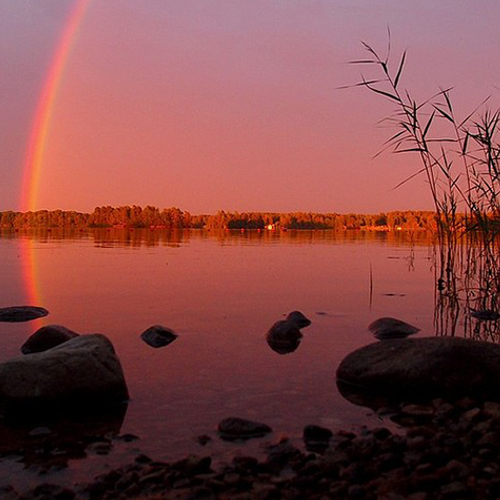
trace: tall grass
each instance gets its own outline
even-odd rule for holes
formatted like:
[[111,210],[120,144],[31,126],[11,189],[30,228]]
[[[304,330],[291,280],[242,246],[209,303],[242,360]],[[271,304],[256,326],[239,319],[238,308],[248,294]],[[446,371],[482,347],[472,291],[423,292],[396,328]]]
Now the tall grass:
[[407,61],[407,51],[402,52],[394,65],[391,59],[390,33],[388,47],[384,56],[363,42],[368,57],[350,63],[367,67],[371,77],[362,74],[360,82],[348,87],[362,87],[391,103],[394,111],[382,121],[392,125],[394,131],[377,155],[387,151],[417,154],[420,160],[420,168],[400,183],[398,187],[420,175],[424,175],[431,193],[436,213],[438,243],[435,256],[436,283],[435,310],[435,328],[438,335],[455,335],[458,325],[463,326],[465,336],[500,341],[498,322],[476,322],[471,313],[476,310],[500,311],[500,248],[498,235],[500,231],[500,144],[499,140],[500,112],[491,110],[486,99],[463,118],[458,118],[453,104],[451,88],[442,89],[431,97],[420,102],[413,97],[409,90],[402,87],[402,79]]
[[[369,58],[351,61],[351,64],[367,66],[376,71],[375,77],[368,78],[363,74],[360,81],[351,87],[362,87],[391,102],[394,107],[393,112],[382,121],[391,123],[395,131],[377,155],[387,150],[397,153],[411,153],[419,155],[421,168],[401,182],[398,187],[419,175],[425,175],[433,199],[439,228],[446,233],[462,229],[487,231],[490,235],[499,231],[500,206],[498,196],[500,192],[500,145],[499,140],[500,112],[486,108],[487,99],[461,120],[456,116],[451,96],[452,88],[443,89],[419,103],[407,89],[402,88],[401,82],[407,59],[407,51],[403,52],[394,66],[391,60],[390,36],[388,48],[383,57],[369,45],[362,42]],[[456,217],[460,211],[465,217]]]

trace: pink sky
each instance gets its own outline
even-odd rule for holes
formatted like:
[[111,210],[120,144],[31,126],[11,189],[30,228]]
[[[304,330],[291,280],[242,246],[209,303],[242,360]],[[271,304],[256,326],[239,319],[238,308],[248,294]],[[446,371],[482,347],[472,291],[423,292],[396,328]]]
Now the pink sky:
[[[396,190],[391,189],[418,167],[415,157],[389,154],[371,159],[392,131],[378,127],[377,122],[392,111],[391,105],[362,90],[336,90],[340,86],[358,81],[360,69],[344,63],[365,56],[359,40],[365,40],[383,51],[390,25],[395,53],[408,48],[408,66],[402,83],[420,97],[430,96],[441,86],[454,86],[453,96],[459,112],[466,113],[491,93],[493,107],[498,100],[500,71],[496,55],[499,38],[500,4],[492,0],[477,2],[458,0],[403,2],[399,0],[107,0],[92,0],[67,62],[52,113],[36,204],[36,208],[90,211],[97,205],[151,204],[161,207],[175,206],[198,214],[224,210],[377,212],[398,209],[428,209],[433,207],[424,180],[420,178]],[[0,0],[0,53],[4,69],[0,75],[0,210],[20,209],[23,164],[37,102],[73,0]]]

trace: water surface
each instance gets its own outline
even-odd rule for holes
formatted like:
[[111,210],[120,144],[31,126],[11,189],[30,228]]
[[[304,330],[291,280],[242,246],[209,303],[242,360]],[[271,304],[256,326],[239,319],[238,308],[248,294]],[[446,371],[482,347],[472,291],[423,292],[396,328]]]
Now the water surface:
[[[341,359],[351,351],[374,341],[366,326],[380,316],[393,316],[422,328],[420,335],[434,335],[433,319],[435,280],[428,237],[403,233],[376,233],[309,231],[227,233],[140,231],[103,231],[68,233],[53,231],[33,234],[3,233],[0,239],[0,308],[34,301],[51,311],[47,318],[20,324],[0,323],[1,340],[0,361],[19,355],[19,348],[29,335],[44,324],[61,324],[80,333],[102,332],[111,339],[122,362],[131,397],[122,421],[111,425],[113,432],[136,434],[140,439],[131,443],[115,442],[110,454],[102,456],[88,452],[87,458],[70,460],[68,469],[50,469],[42,480],[67,483],[86,480],[98,472],[132,459],[139,451],[163,460],[176,460],[189,453],[210,454],[218,461],[228,460],[235,454],[261,453],[264,445],[286,436],[300,444],[303,426],[316,423],[334,430],[355,428],[378,420],[369,410],[347,403],[337,391],[334,374]],[[311,321],[297,350],[282,356],[270,348],[263,337],[270,326],[292,310],[301,310]],[[231,415],[265,422],[275,430],[271,436],[244,444],[221,442],[216,433],[217,422]],[[13,481],[24,486],[40,480],[40,466],[16,462],[16,457],[0,458],[0,485]],[[140,340],[140,334],[154,323],[172,328],[180,337],[164,349],[153,349]],[[196,437],[204,434],[212,438],[205,447],[197,442]]]

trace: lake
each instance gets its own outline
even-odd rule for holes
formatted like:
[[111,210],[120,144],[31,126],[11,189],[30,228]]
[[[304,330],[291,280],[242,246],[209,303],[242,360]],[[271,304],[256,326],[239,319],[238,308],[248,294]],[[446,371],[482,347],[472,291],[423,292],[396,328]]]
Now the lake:
[[[334,430],[379,424],[378,417],[368,409],[352,405],[339,394],[334,378],[338,364],[350,351],[374,341],[366,326],[381,316],[394,316],[421,328],[419,335],[434,335],[435,273],[431,240],[427,234],[344,231],[230,232],[214,233],[199,231],[100,230],[81,232],[51,230],[32,233],[0,233],[1,280],[0,285],[0,307],[29,304],[45,307],[50,313],[46,318],[24,323],[1,323],[0,362],[20,354],[19,348],[36,329],[47,324],[61,324],[79,333],[103,333],[111,339],[123,366],[131,397],[122,414],[103,426],[113,434],[134,434],[139,440],[113,440],[111,452],[102,456],[89,448],[70,455],[66,449],[58,450],[61,459],[48,468],[39,457],[0,457],[0,486],[12,483],[22,490],[43,480],[64,484],[88,480],[100,472],[132,460],[139,452],[170,462],[190,453],[213,456],[215,461],[223,462],[235,455],[261,454],[264,445],[286,436],[300,445],[305,424],[317,424]],[[283,355],[272,350],[265,340],[265,332],[292,310],[302,311],[311,321],[297,350]],[[221,441],[216,430],[219,420],[232,415],[268,423],[275,431],[271,436],[246,443]],[[141,332],[157,323],[173,329],[180,337],[166,348],[153,349],[140,339]],[[9,428],[0,422],[0,434],[23,447],[34,437],[28,435],[32,428]],[[85,423],[69,423],[70,433],[95,433],[99,429]],[[57,424],[44,423],[54,435],[65,433]],[[206,445],[199,444],[197,437],[205,434],[210,439]]]

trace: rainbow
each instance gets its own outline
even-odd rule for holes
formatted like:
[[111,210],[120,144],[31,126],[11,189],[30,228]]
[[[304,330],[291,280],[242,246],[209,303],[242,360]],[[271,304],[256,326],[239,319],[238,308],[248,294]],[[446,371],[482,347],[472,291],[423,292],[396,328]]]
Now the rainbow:
[[[64,74],[65,68],[91,0],[76,0],[70,11],[63,30],[58,40],[40,95],[32,123],[23,169],[22,187],[20,204],[22,211],[36,210],[38,191],[46,144],[48,139],[54,107]],[[22,240],[21,247],[24,280],[28,303],[34,305],[43,304],[38,270],[36,248],[36,241],[29,237]],[[43,319],[38,321],[43,323]]]
[[54,55],[51,60],[50,66],[42,88],[32,123],[24,164],[21,197],[21,211],[36,210],[38,191],[46,145],[49,135],[51,120],[55,104],[68,59],[77,37],[81,25],[90,4],[92,0],[76,0],[70,12],[64,28],[58,41]]

